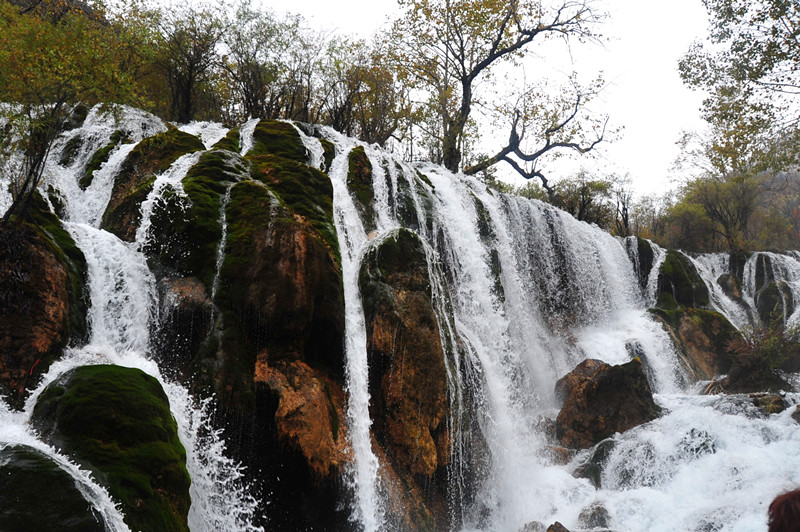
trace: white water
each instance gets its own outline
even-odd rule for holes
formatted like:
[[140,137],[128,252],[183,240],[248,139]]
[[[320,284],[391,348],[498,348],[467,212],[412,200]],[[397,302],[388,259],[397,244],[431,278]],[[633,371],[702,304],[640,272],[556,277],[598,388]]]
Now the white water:
[[[43,451],[70,473],[112,530],[127,530],[118,511],[106,492],[92,481],[89,476],[31,435],[27,420],[38,396],[45,387],[63,373],[81,365],[110,364],[138,368],[158,379],[167,395],[178,427],[179,437],[187,452],[187,468],[191,478],[189,524],[192,531],[245,530],[262,530],[250,524],[259,502],[250,495],[240,466],[228,458],[221,433],[211,425],[209,401],[197,404],[183,387],[166,379],[155,362],[149,358],[150,328],[156,310],[155,281],[143,255],[138,250],[146,238],[152,209],[143,204],[142,230],[137,233],[137,243],[124,243],[111,233],[96,228],[109,197],[114,173],[135,144],[117,147],[85,193],[76,184],[91,154],[106,143],[111,130],[127,128],[142,132],[140,138],[164,129],[158,120],[137,110],[123,109],[121,119],[109,124],[113,117],[98,118],[95,109],[82,127],[67,133],[70,137],[80,135],[90,140],[91,148],[83,149],[68,169],[56,164],[61,150],[54,148],[48,164],[47,181],[58,189],[65,203],[69,221],[64,224],[86,257],[91,305],[88,319],[91,332],[88,345],[67,349],[63,357],[52,365],[26,403],[25,411],[17,413],[0,412],[4,422],[0,434],[0,446],[21,441]],[[158,179],[180,190],[180,180],[200,155],[188,155],[180,159]],[[156,187],[146,203],[151,206],[165,186]],[[63,147],[65,143],[61,138],[56,145]],[[108,170],[107,178],[99,175]]]
[[[371,147],[365,147],[373,165],[376,231],[368,235],[346,187],[347,155],[357,143],[326,129],[323,134],[337,146],[330,174],[334,189],[335,222],[340,241],[346,306],[347,420],[354,461],[346,479],[354,494],[353,520],[366,531],[390,529],[381,469],[371,442],[365,326],[357,280],[364,251],[401,225],[402,194],[408,195],[418,223],[408,222],[424,238],[436,309],[452,308],[452,320],[439,316],[443,345],[463,344],[447,363],[451,408],[476,420],[486,444],[488,470],[476,470],[476,457],[460,446],[461,414],[450,420],[453,436],[450,488],[465,507],[453,509],[464,530],[516,531],[534,520],[547,525],[557,520],[573,530],[585,529],[578,515],[598,503],[609,513],[608,529],[621,531],[753,531],[766,529],[766,507],[776,494],[800,483],[799,430],[790,415],[799,396],[786,394],[791,406],[783,414],[766,416],[755,411],[747,398],[693,396],[667,335],[646,313],[656,294],[657,271],[665,252],[654,245],[654,267],[643,295],[623,243],[542,203],[491,194],[477,181],[428,166],[419,167],[433,186],[417,178],[414,169]],[[27,416],[42,388],[63,372],[83,364],[111,363],[140,368],[159,379],[166,391],[185,447],[192,480],[191,530],[247,530],[257,504],[243,487],[242,469],[225,457],[224,443],[208,422],[209,403],[195,404],[184,389],[164,379],[155,363],[147,358],[154,297],[153,279],[139,250],[146,231],[131,246],[97,229],[114,174],[134,144],[117,146],[86,193],[71,185],[83,163],[79,156],[69,168],[59,168],[48,179],[65,196],[69,229],[88,258],[92,294],[91,341],[54,364],[22,413],[0,412],[0,445],[29,441],[70,471],[114,530],[127,530],[107,494],[86,475],[28,433]],[[641,354],[664,416],[617,437],[598,487],[571,475],[592,453],[585,450],[567,465],[553,464],[539,420],[557,413],[553,383],[587,356],[618,364]],[[794,287],[800,278],[797,254],[772,254],[771,276]],[[721,256],[695,257],[706,284],[714,283],[726,266]],[[323,164],[320,142],[301,133],[312,167]],[[743,291],[746,301],[755,293],[755,263],[746,263]],[[256,119],[241,127],[241,152],[250,151]],[[712,287],[712,304],[735,319],[730,306]],[[188,158],[169,170],[177,187]],[[106,143],[98,132],[97,147]],[[142,225],[149,223],[145,207]]]
[[181,125],[178,129],[189,134],[199,137],[203,143],[206,149],[210,149],[212,146],[225,137],[229,129],[218,123],[201,121],[202,122],[195,121],[188,124]]
[[349,483],[356,496],[353,518],[368,532],[381,529],[384,517],[379,493],[378,476],[378,460],[371,446],[370,430],[369,401],[365,322],[358,284],[359,267],[367,245],[367,234],[347,189],[348,156],[355,143],[332,130],[326,130],[327,134],[336,147],[336,154],[329,173],[333,187],[334,209],[334,221],[338,235],[342,260],[342,272],[345,303],[345,314],[346,390],[348,394],[347,412],[348,432],[354,455],[353,467],[347,473]]
[[[534,520],[547,525],[557,520],[573,530],[586,529],[580,512],[600,504],[609,514],[608,528],[627,531],[764,530],[767,505],[777,493],[800,482],[800,461],[794,452],[800,433],[790,415],[793,405],[782,415],[746,417],[748,398],[695,397],[667,333],[645,311],[655,300],[658,271],[666,252],[654,245],[654,267],[641,291],[623,242],[541,203],[490,194],[480,183],[427,165],[419,168],[431,181],[433,188],[412,177],[413,170],[366,146],[372,162],[376,232],[374,239],[379,242],[387,229],[398,226],[399,180],[407,183],[419,220],[425,220],[423,191],[430,196],[432,227],[422,223],[418,230],[430,245],[429,269],[443,268],[450,283],[440,289],[448,292],[458,336],[469,347],[454,360],[460,370],[450,382],[451,400],[462,397],[464,386],[472,386],[481,430],[489,451],[489,472],[471,485],[458,485],[475,464],[457,448],[459,437],[453,436],[452,490],[473,494],[474,501],[460,513],[464,530],[516,531]],[[597,490],[588,480],[574,478],[571,472],[592,455],[586,450],[565,466],[551,463],[546,438],[538,427],[539,416],[554,417],[558,410],[553,391],[555,381],[587,356],[613,364],[625,362],[640,354],[664,416],[614,439],[616,443],[602,477],[603,487]],[[330,174],[334,183],[337,226],[342,244],[348,317],[349,422],[354,429],[356,517],[367,531],[381,525],[380,473],[367,439],[369,427],[363,316],[350,308],[357,293],[353,270],[363,253],[365,235],[346,188],[342,151],[355,145],[326,130],[325,135],[337,145],[337,156]],[[481,200],[491,235],[483,240],[475,197]],[[714,441],[713,454],[697,451],[705,441]],[[471,371],[479,378],[466,382],[459,377]],[[498,293],[494,276],[499,275],[503,293]],[[790,404],[797,402],[796,394],[785,397]]]

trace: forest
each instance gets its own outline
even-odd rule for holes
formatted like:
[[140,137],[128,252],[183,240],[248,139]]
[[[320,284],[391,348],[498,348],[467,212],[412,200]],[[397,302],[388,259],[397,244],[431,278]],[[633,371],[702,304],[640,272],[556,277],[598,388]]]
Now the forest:
[[[232,125],[254,116],[325,125],[397,153],[409,161],[425,160],[480,177],[500,190],[547,201],[616,235],[648,237],[662,246],[700,252],[734,249],[789,249],[800,244],[800,183],[797,172],[798,111],[797,107],[800,6],[788,0],[705,0],[711,34],[687,50],[678,67],[685,83],[707,94],[702,111],[707,126],[704,131],[687,131],[679,141],[683,152],[674,169],[675,188],[661,195],[637,196],[633,182],[643,176],[594,175],[584,170],[568,176],[548,171],[554,159],[567,154],[589,154],[614,138],[607,126],[609,117],[589,110],[588,104],[604,87],[602,78],[582,85],[575,74],[554,91],[535,79],[509,89],[503,76],[530,56],[575,43],[601,46],[606,18],[602,2],[566,0],[555,4],[498,0],[400,0],[400,13],[387,31],[365,40],[314,30],[300,15],[274,13],[245,1],[171,6],[134,2],[115,5],[75,0],[5,0],[0,6],[0,91],[7,134],[0,147],[6,155],[21,147],[26,160],[12,182],[14,202],[5,219],[24,211],[38,185],[48,150],[74,106],[110,102],[137,106],[175,123],[206,120]],[[485,153],[486,123],[508,135],[508,142],[496,153]],[[530,181],[517,188],[496,177],[503,165]]]

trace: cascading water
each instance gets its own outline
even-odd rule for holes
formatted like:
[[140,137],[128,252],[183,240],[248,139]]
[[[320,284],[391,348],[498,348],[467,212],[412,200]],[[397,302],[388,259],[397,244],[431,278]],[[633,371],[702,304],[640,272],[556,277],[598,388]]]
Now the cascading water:
[[[86,258],[91,306],[88,317],[91,333],[88,345],[67,349],[63,357],[52,365],[39,386],[27,400],[24,413],[1,412],[5,422],[0,437],[0,446],[21,442],[41,450],[72,475],[110,530],[127,530],[120,513],[106,492],[94,483],[86,472],[82,471],[31,435],[27,420],[40,392],[64,372],[81,365],[110,364],[138,368],[157,379],[166,393],[178,427],[179,437],[187,452],[187,467],[192,481],[190,492],[192,503],[188,518],[192,531],[241,530],[262,530],[250,524],[259,503],[248,492],[241,467],[225,456],[225,445],[220,432],[211,425],[211,411],[208,400],[197,405],[185,388],[164,378],[156,362],[149,359],[151,326],[155,318],[152,314],[157,309],[154,278],[143,255],[138,251],[145,243],[153,204],[168,184],[180,190],[180,181],[200,155],[188,155],[180,158],[156,180],[152,194],[143,205],[142,220],[136,243],[125,243],[112,234],[96,228],[110,196],[114,177],[125,158],[139,140],[166,129],[160,121],[140,111],[125,108],[117,109],[115,114],[105,114],[95,107],[82,127],[71,131],[57,141],[45,170],[45,180],[57,190],[65,206],[67,221],[65,226]],[[123,130],[132,141],[114,147],[107,160],[95,173],[93,182],[85,191],[76,185],[90,156],[107,142],[110,132]],[[63,152],[70,144],[70,138],[81,138],[84,142],[79,151],[66,159]],[[213,132],[211,136],[222,136],[215,128],[203,128]]]
[[[548,523],[558,520],[571,529],[611,528],[621,530],[763,530],[766,504],[779,492],[800,482],[797,459],[790,451],[800,435],[788,413],[768,418],[752,411],[745,417],[747,399],[691,396],[688,379],[667,333],[645,310],[655,303],[658,271],[666,252],[653,244],[653,267],[639,284],[624,242],[542,203],[490,193],[481,183],[427,165],[413,169],[366,146],[373,170],[375,241],[388,229],[408,224],[398,213],[403,188],[414,206],[416,223],[410,224],[429,244],[429,267],[444,269],[456,332],[464,346],[456,380],[450,380],[450,397],[461,397],[466,386],[482,410],[475,412],[490,455],[487,473],[467,486],[450,486],[471,493],[469,505],[454,522],[462,522],[464,530],[519,530],[532,522]],[[568,466],[551,463],[538,419],[555,414],[554,381],[588,356],[618,365],[638,355],[644,360],[657,400],[667,412],[657,420],[613,438],[599,489],[569,474],[594,451],[581,451]],[[354,276],[365,245],[365,234],[346,187],[347,170],[343,155],[356,144],[325,129],[323,134],[337,145],[337,157],[329,173],[334,184],[337,227],[342,245],[348,313],[349,412],[356,465],[353,480],[358,496],[355,514],[366,531],[381,526],[380,472],[368,439],[369,424],[363,323]],[[467,470],[476,466],[457,450],[458,437],[453,437],[453,469]],[[603,525],[591,525],[592,510],[607,514]],[[478,378],[463,382],[468,366]],[[424,173],[430,184],[413,177],[417,169]],[[463,477],[451,477],[453,485]]]
[[[516,531],[559,520],[570,529],[607,529],[631,531],[764,530],[766,506],[777,493],[800,483],[800,463],[796,451],[800,433],[789,411],[769,417],[750,406],[746,398],[693,395],[669,336],[646,312],[656,302],[658,270],[667,252],[653,245],[653,266],[646,278],[632,266],[633,242],[616,239],[543,203],[491,192],[481,182],[428,165],[411,166],[372,146],[364,146],[371,164],[373,200],[366,221],[348,187],[349,154],[358,143],[324,127],[316,131],[335,145],[335,158],[326,170],[321,142],[297,128],[313,166],[328,172],[334,188],[334,220],[340,244],[345,299],[347,432],[353,457],[346,479],[354,495],[352,518],[357,528],[371,531],[392,529],[387,486],[371,433],[365,321],[357,277],[366,251],[404,226],[416,231],[424,242],[433,301],[446,360],[450,407],[451,460],[447,470],[454,524],[464,530]],[[155,281],[141,252],[148,242],[151,214],[167,189],[182,195],[181,180],[202,155],[184,155],[157,177],[144,204],[135,243],[126,243],[98,228],[117,173],[136,142],[166,128],[148,115],[127,109],[113,119],[95,109],[82,127],[60,138],[47,165],[47,181],[62,198],[67,229],[86,257],[89,276],[91,336],[87,345],[70,349],[47,373],[22,412],[0,411],[0,446],[21,442],[43,451],[69,472],[112,530],[127,530],[109,495],[84,472],[35,438],[27,426],[28,416],[44,386],[78,365],[110,363],[139,368],[161,381],[177,421],[192,481],[189,522],[192,530],[249,530],[258,502],[245,490],[242,469],[225,456],[225,443],[209,422],[211,402],[196,403],[184,388],[164,378],[157,364],[148,358],[156,298]],[[554,464],[541,419],[554,417],[558,406],[553,389],[555,381],[587,357],[618,364],[640,356],[664,415],[575,456],[569,464]],[[756,253],[744,263],[741,301],[731,297],[717,281],[733,267],[721,255],[692,257],[711,294],[711,304],[738,326],[756,322],[756,295],[767,283],[781,281],[791,290],[781,295],[788,325],[797,321],[800,302],[800,255]],[[219,223],[222,230],[211,300],[216,293],[226,240],[230,185],[221,197]],[[92,182],[83,188],[77,183],[90,156],[108,145],[107,160],[95,169]],[[227,133],[223,127],[201,123],[182,127],[201,136],[207,148]],[[571,473],[595,457],[604,463],[598,486]],[[256,119],[240,127],[240,154],[253,148]],[[470,430],[478,430],[484,445],[465,445]],[[108,139],[118,129],[125,133],[113,147]],[[798,403],[796,394],[785,394],[788,403]],[[77,149],[70,139],[84,139]]]

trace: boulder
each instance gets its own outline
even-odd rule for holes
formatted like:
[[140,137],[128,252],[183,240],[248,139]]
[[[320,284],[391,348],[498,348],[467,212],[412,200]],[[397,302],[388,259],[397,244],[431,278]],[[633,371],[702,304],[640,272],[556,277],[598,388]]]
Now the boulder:
[[791,389],[789,383],[772,367],[769,359],[761,354],[750,352],[745,352],[737,354],[727,375],[716,383],[724,393],[741,393],[774,392]]
[[754,297],[755,306],[761,323],[768,326],[772,324],[783,324],[788,317],[794,312],[794,299],[791,288],[785,281],[772,281],[767,284],[756,293]]
[[86,267],[85,258],[72,239],[53,215],[36,209],[41,205],[36,205],[32,214],[37,224],[11,222],[0,226],[0,354],[0,391],[13,406],[21,406],[27,389],[37,382],[38,378],[60,354],[70,340],[82,338],[86,335],[86,302],[83,291],[86,280]]
[[582,449],[587,448],[604,439],[656,418],[662,410],[655,403],[640,360],[635,359],[627,363],[615,366],[605,364],[596,369],[591,376],[580,379],[578,383],[572,387],[557,418],[557,436],[565,447]]
[[446,488],[432,483],[437,472],[444,471],[449,461],[449,436],[447,431],[448,393],[445,360],[436,312],[433,305],[426,257],[422,242],[416,234],[405,228],[391,233],[369,249],[362,266],[359,282],[365,313],[371,403],[370,407],[374,433],[378,442],[385,450],[397,473],[408,481],[413,478],[419,487],[432,487],[427,492],[432,499],[446,497]]
[[739,336],[734,326],[721,314],[714,311],[692,308],[667,311],[655,308],[650,312],[658,318],[667,329],[686,368],[693,374],[695,380],[709,380],[718,375],[727,373],[730,369],[735,355],[729,347],[730,342]]
[[45,442],[61,450],[73,460],[93,473],[95,477],[119,503],[128,525],[134,530],[188,530],[187,516],[190,504],[189,488],[190,480],[185,464],[186,452],[178,437],[176,423],[170,411],[168,399],[157,380],[138,369],[109,365],[78,367],[63,374],[45,388],[38,398],[31,417],[31,423]]
[[86,500],[76,485],[74,478],[56,463],[40,451],[24,445],[12,445],[0,449],[0,530],[9,531],[25,531],[102,532],[106,529],[100,516],[96,514],[90,503]]
[[753,400],[753,404],[758,407],[763,409],[766,414],[775,414],[784,411],[787,405],[786,403],[781,395],[761,393],[757,393],[749,395]]

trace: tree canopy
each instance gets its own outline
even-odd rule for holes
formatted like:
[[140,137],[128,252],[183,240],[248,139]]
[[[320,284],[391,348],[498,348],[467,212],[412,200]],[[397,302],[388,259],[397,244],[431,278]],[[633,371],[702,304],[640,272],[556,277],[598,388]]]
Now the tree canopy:
[[6,129],[0,144],[6,154],[13,150],[24,154],[21,164],[7,166],[6,171],[11,172],[11,186],[14,202],[4,216],[4,221],[17,214],[24,213],[41,179],[44,160],[65,119],[75,105],[82,103],[90,105],[101,102],[139,104],[143,102],[133,75],[136,70],[124,66],[132,61],[129,36],[124,26],[107,17],[100,7],[57,2],[49,3],[38,2],[20,6],[0,1],[0,101],[9,102],[1,109]]

